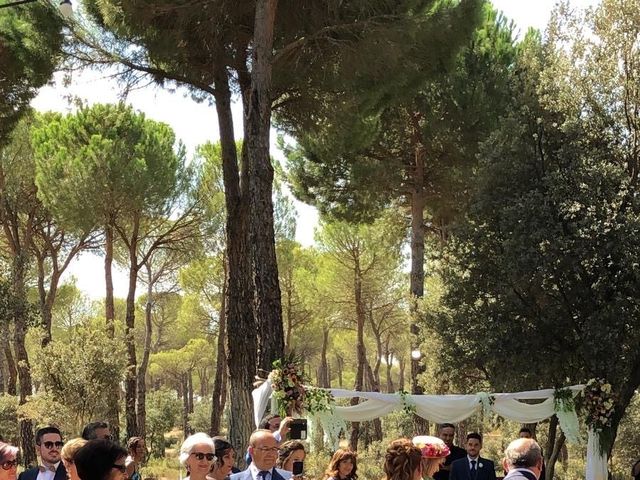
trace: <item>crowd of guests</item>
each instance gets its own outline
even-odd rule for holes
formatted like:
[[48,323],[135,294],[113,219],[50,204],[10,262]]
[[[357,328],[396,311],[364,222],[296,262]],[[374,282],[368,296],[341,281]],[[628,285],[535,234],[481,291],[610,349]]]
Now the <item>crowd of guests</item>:
[[[39,429],[35,437],[36,450],[40,464],[17,475],[19,448],[0,441],[0,480],[141,480],[140,467],[147,453],[144,439],[137,437],[130,438],[125,449],[112,439],[109,424],[95,421],[84,428],[82,437],[65,442],[59,429],[52,426]],[[269,416],[251,436],[246,451],[247,468],[241,471],[236,468],[236,450],[227,440],[202,433],[196,433],[187,437],[180,447],[179,462],[185,469],[189,480],[298,480],[304,479],[303,464],[306,454],[305,444],[298,440],[286,440],[291,419]],[[466,436],[465,450],[452,444],[456,428],[451,424],[441,424],[437,436],[417,436],[410,440],[403,438],[391,442],[386,451],[383,468],[386,480],[496,480],[494,463],[480,455],[483,437],[477,433],[471,433]],[[520,438],[511,442],[505,451],[503,466],[507,475],[504,480],[539,480],[545,477],[541,450],[526,428],[520,432]],[[329,462],[322,480],[357,480],[357,453],[347,449],[337,449]]]

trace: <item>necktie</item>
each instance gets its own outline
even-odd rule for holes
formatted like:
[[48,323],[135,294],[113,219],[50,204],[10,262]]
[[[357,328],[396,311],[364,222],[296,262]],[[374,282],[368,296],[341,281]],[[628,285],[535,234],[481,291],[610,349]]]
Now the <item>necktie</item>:
[[259,471],[258,476],[258,478],[263,480],[267,480],[267,476],[268,476],[270,472],[268,471],[266,471],[262,470],[264,471]]
[[477,476],[476,464],[476,460],[471,460],[471,474],[472,478],[476,478]]
[[43,465],[39,465],[39,467],[38,467],[40,472],[50,471],[55,472],[56,470],[56,468],[54,466],[48,465],[47,466]]

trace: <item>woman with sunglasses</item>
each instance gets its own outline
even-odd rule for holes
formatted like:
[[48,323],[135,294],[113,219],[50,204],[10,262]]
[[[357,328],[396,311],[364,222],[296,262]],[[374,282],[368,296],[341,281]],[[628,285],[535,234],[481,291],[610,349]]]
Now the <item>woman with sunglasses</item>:
[[187,437],[181,446],[179,458],[180,464],[186,468],[189,480],[205,480],[216,458],[214,443],[210,436],[205,433],[200,432]]
[[0,441],[0,480],[16,480],[17,476],[17,466],[18,464],[17,457],[19,449],[9,444]]
[[126,480],[126,471],[125,460],[127,456],[127,451],[123,448],[110,440],[98,439],[89,441],[74,454],[74,462],[79,476],[81,480]]

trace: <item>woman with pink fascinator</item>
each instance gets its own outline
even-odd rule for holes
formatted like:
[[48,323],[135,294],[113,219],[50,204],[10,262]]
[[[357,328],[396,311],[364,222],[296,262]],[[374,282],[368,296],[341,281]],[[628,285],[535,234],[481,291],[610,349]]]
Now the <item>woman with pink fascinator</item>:
[[437,437],[431,436],[417,436],[412,439],[412,444],[421,449],[422,457],[422,477],[425,479],[432,479],[433,475],[440,470],[441,465],[444,464],[446,457],[449,455],[450,451],[444,441]]

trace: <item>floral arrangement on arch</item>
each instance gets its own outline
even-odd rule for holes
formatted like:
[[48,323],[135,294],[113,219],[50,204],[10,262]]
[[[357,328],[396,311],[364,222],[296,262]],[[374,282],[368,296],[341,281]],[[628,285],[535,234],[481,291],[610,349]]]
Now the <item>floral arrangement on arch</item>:
[[587,414],[586,419],[586,424],[596,432],[601,432],[611,426],[613,413],[615,412],[615,397],[612,391],[612,386],[601,378],[596,378],[588,381],[583,392],[584,398],[584,406]]
[[277,401],[279,413],[284,416],[290,416],[296,414],[302,414],[305,406],[306,394],[304,386],[306,379],[302,366],[302,360],[292,353],[283,358],[273,362],[273,369],[269,375],[272,384],[273,394]]

